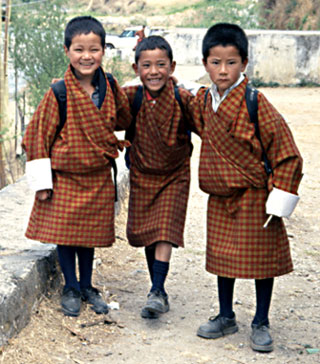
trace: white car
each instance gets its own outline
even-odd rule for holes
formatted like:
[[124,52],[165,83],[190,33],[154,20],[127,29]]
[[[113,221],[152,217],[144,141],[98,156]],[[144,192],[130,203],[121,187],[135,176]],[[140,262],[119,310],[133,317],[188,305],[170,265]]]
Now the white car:
[[[137,31],[143,28],[139,26],[137,27],[129,27],[124,30],[119,36],[113,35],[106,35],[106,49],[133,49],[137,42],[138,36],[135,35]],[[165,36],[165,28],[153,27],[150,28],[146,27],[145,32],[145,36],[156,35],[160,35]]]
[[126,28],[119,36],[113,35],[106,35],[106,39],[105,40],[107,49],[115,49],[113,48],[122,49],[126,48],[125,49],[129,48],[133,49],[137,42],[138,37],[135,35],[137,31],[141,29],[141,27],[129,27],[131,28]]

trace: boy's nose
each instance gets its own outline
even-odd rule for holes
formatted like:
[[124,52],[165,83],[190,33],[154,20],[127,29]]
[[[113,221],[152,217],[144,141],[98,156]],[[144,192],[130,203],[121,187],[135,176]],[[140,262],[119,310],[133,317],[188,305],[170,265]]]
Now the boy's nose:
[[220,73],[226,73],[227,71],[226,65],[222,63],[220,66]]
[[158,69],[156,65],[152,65],[150,68],[150,72],[153,73],[157,73],[158,71]]

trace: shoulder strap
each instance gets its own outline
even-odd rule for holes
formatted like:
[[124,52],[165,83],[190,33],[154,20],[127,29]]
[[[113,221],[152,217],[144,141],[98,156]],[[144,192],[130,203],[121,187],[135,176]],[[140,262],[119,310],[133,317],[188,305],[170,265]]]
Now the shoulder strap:
[[115,81],[113,75],[110,73],[106,73],[106,76],[108,80],[111,87],[113,93],[115,93]]
[[[126,130],[125,135],[125,139],[130,141],[131,143],[133,140],[135,135],[136,119],[136,118],[141,106],[143,97],[143,86],[139,85],[134,98],[132,106],[132,120],[130,125],[128,129]],[[128,147],[127,149],[126,147],[125,158],[125,163],[127,168],[130,169],[130,164],[131,166],[129,154],[130,154],[130,147]]]
[[205,108],[206,104],[209,91],[210,93],[210,88],[207,88],[205,93],[204,100],[204,106]]
[[58,103],[59,109],[59,117],[60,119],[58,127],[57,126],[56,137],[60,133],[65,123],[66,119],[66,105],[67,101],[66,92],[66,86],[64,80],[61,80],[53,84],[51,84],[51,87],[54,93]]
[[268,176],[269,175],[273,173],[273,172],[270,161],[268,160],[266,152],[262,142],[260,132],[258,118],[258,91],[255,89],[247,85],[246,88],[245,95],[248,112],[249,113],[250,121],[254,123],[255,130],[255,134],[259,141],[262,149],[262,155],[264,162],[265,169]]

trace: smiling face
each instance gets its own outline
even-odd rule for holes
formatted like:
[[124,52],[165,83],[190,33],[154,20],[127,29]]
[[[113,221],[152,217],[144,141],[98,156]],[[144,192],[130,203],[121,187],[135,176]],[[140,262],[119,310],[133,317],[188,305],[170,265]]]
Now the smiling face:
[[135,70],[137,76],[139,76],[143,84],[149,92],[152,97],[157,97],[160,93],[163,88],[174,71],[175,67],[175,62],[171,62],[169,58],[166,50],[155,48],[157,49],[152,50],[148,50],[142,51],[139,58],[138,63],[133,65],[133,69]]
[[205,68],[209,75],[212,82],[217,86],[219,94],[222,96],[226,90],[230,87],[239,79],[241,72],[244,72],[248,62],[248,60],[242,61],[241,57],[238,50],[235,46],[215,46],[210,49],[209,54],[206,61],[202,60]]
[[96,70],[100,67],[104,53],[104,50],[101,43],[101,38],[97,35],[92,32],[88,34],[80,34],[73,37],[69,50],[65,45],[65,52],[67,56],[70,60],[71,65],[74,67],[76,77],[81,80],[85,79],[89,79],[93,77]]

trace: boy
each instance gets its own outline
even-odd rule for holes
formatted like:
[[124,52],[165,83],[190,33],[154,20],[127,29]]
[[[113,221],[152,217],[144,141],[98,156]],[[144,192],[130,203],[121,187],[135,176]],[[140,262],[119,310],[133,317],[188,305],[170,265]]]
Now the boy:
[[[118,155],[117,149],[121,144],[114,134],[115,128],[121,129],[127,128],[131,118],[127,97],[116,81],[112,91],[101,65],[105,47],[105,32],[100,22],[89,16],[73,18],[67,25],[65,31],[64,50],[71,62],[64,76],[67,97],[66,122],[60,133],[56,136],[59,123],[59,107],[52,89],[47,92],[38,107],[28,127],[23,140],[23,146],[27,154],[26,171],[36,193],[36,197],[26,233],[28,238],[47,243],[57,244],[58,257],[65,281],[61,302],[63,314],[71,316],[79,316],[82,300],[88,301],[95,313],[108,313],[108,307],[97,290],[91,284],[94,248],[110,246],[115,241],[114,224],[114,187],[111,174],[111,166]],[[75,264],[76,255],[78,256],[80,281],[77,280]]]
[[[206,270],[218,276],[218,287],[220,314],[199,327],[197,335],[209,339],[213,339],[239,331],[232,305],[235,278],[248,278],[255,279],[257,304],[255,317],[252,322],[251,346],[253,350],[267,352],[273,350],[273,343],[270,335],[268,314],[270,305],[274,277],[289,273],[293,270],[288,240],[282,218],[274,217],[266,228],[262,227],[267,219],[265,207],[276,190],[283,197],[295,197],[302,174],[302,159],[287,125],[282,117],[259,91],[258,98],[258,118],[262,143],[273,170],[273,174],[267,175],[262,161],[262,147],[256,134],[254,123],[250,121],[245,98],[245,91],[249,80],[243,74],[248,62],[248,42],[244,31],[235,24],[220,23],[213,26],[207,31],[203,41],[203,64],[213,83],[208,94],[204,88],[198,91],[194,101],[194,117],[196,126],[202,140],[199,170],[200,188],[209,194],[207,221],[207,239]],[[268,214],[279,216],[277,212],[269,209]]]
[[[137,247],[145,247],[145,252],[152,285],[146,304],[141,313],[142,318],[157,318],[160,313],[166,313],[169,309],[168,296],[163,285],[168,273],[172,247],[183,247],[183,236],[190,180],[190,163],[191,145],[187,130],[187,124],[188,118],[175,96],[174,84],[171,78],[175,68],[171,47],[166,40],[159,36],[151,36],[142,40],[137,46],[133,68],[143,84],[143,96],[141,106],[136,118],[134,137],[130,151],[130,192],[127,231],[127,235],[130,245]],[[132,109],[139,85],[125,88]],[[178,89],[182,105],[187,105],[193,96],[184,89]]]

